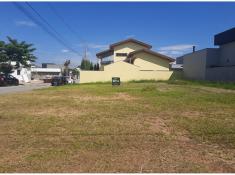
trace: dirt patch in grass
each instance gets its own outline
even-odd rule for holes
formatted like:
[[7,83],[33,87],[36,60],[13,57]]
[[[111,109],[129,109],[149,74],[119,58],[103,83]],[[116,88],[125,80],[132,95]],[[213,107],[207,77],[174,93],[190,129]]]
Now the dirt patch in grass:
[[230,93],[234,94],[235,92],[235,90],[227,89],[216,88],[210,87],[204,87],[201,86],[197,88],[210,92],[217,93]]
[[155,118],[151,118],[151,119],[146,121],[146,124],[147,122],[150,126],[150,128],[153,132],[167,134],[165,135],[170,135],[172,132],[172,128],[168,126],[167,125],[165,121],[163,121],[165,120],[158,117],[153,117]]
[[118,92],[113,95],[105,96],[96,96],[92,95],[94,96],[87,95],[89,96],[84,95],[86,96],[79,96],[81,97],[74,96],[76,97],[71,96],[72,99],[78,100],[83,102],[92,101],[98,101],[96,102],[103,101],[110,101],[119,100],[128,101],[135,100],[138,98],[129,95],[129,94],[121,92]]

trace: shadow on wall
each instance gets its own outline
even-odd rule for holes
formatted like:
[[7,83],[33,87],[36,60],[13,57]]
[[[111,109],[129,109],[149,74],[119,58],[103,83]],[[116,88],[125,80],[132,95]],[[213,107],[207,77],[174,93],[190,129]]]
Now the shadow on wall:
[[184,79],[183,72],[182,70],[174,70],[172,74],[169,79],[170,80],[178,80],[181,79],[179,80]]

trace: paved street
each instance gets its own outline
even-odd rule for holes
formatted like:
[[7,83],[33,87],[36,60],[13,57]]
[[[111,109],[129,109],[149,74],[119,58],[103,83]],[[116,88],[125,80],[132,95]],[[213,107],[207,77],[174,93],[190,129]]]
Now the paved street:
[[15,93],[19,92],[23,92],[30,91],[35,89],[39,89],[48,87],[51,85],[48,83],[30,83],[26,84],[17,86],[10,86],[4,87],[0,87],[0,95],[3,94]]

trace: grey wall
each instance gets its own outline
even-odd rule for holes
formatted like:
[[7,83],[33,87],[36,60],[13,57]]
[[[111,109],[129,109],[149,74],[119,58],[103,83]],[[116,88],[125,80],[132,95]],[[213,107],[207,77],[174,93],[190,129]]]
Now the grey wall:
[[208,48],[207,51],[206,66],[206,67],[210,67],[219,66],[219,53],[220,49],[218,48]]
[[220,47],[220,65],[223,66],[228,66],[235,65],[235,42],[233,42],[231,43],[225,44],[221,46]]
[[176,64],[183,64],[183,56],[179,57],[177,57],[176,60]]
[[204,80],[205,78],[206,61],[207,53],[207,49],[205,49],[189,54],[185,55],[183,59],[184,61],[183,69],[185,78],[201,80]]
[[207,68],[206,71],[206,80],[215,81],[231,81],[235,82],[235,67],[216,67],[212,68]]

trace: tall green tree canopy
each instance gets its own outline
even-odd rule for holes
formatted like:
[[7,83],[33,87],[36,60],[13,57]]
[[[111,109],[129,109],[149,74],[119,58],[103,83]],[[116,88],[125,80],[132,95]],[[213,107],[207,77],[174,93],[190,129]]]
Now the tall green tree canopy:
[[1,72],[5,74],[9,74],[13,72],[12,69],[13,71],[13,66],[7,63],[0,63],[0,74]]
[[6,50],[5,46],[5,42],[4,41],[0,41],[0,62],[6,62],[7,60]]
[[90,61],[86,59],[82,59],[80,68],[82,69],[80,70],[99,70],[99,64],[97,63],[98,64],[94,64]]
[[82,59],[81,64],[81,69],[84,70],[93,70],[93,63],[86,59]]
[[36,58],[33,53],[33,52],[37,49],[33,48],[33,44],[29,44],[24,41],[20,42],[15,39],[10,38],[12,37],[7,37],[8,41],[7,43],[0,41],[0,62],[8,62],[15,61],[16,63],[16,67],[17,69],[20,65],[21,64],[26,67],[30,66],[29,63],[30,62],[35,62]]

